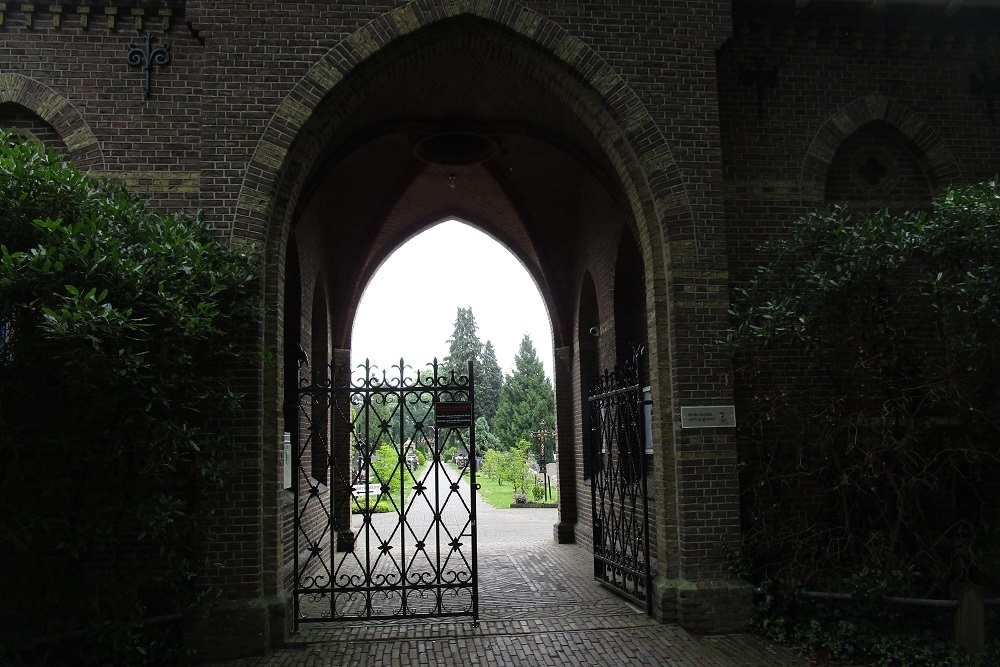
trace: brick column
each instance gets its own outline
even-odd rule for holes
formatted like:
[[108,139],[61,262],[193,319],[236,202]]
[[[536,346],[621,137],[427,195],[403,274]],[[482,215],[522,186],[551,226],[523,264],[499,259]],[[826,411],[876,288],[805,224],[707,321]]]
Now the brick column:
[[554,538],[558,544],[575,543],[575,527],[578,519],[573,428],[572,351],[570,345],[554,349],[554,366],[555,400],[557,432],[559,503],[559,521],[554,527]]
[[[328,488],[330,495],[332,522],[336,538],[336,551],[353,551],[355,538],[351,523],[350,501],[351,497],[351,425],[348,421],[351,414],[349,396],[345,392],[332,397],[330,413],[333,417],[329,450],[331,469]],[[333,352],[334,366],[339,374],[350,373],[350,350],[337,348]],[[345,381],[342,377],[334,381],[339,382]]]

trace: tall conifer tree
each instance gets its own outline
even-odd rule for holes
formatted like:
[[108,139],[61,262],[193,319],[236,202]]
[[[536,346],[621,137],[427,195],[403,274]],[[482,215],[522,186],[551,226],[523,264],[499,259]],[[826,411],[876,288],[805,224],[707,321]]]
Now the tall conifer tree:
[[503,374],[498,362],[492,342],[488,340],[483,347],[482,354],[475,372],[476,410],[476,414],[488,420],[492,420],[498,408],[500,392],[503,385]]
[[[529,336],[525,333],[515,359],[515,369],[511,375],[506,376],[500,395],[497,411],[493,421],[493,430],[504,447],[509,448],[515,446],[522,439],[534,442],[530,433],[539,429],[540,422],[544,420],[550,430],[554,425],[554,392],[549,381],[545,376],[543,365]],[[547,448],[546,459],[552,460],[552,456]]]
[[444,361],[445,371],[453,371],[456,376],[465,375],[468,369],[468,360],[478,364],[482,352],[483,346],[477,335],[477,327],[472,309],[459,307],[457,313],[452,337],[448,340],[449,352]]

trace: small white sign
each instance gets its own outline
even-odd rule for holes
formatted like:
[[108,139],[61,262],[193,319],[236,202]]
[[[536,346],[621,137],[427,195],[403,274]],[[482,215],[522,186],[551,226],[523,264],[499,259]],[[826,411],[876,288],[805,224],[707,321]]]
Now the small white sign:
[[651,387],[647,386],[643,388],[644,427],[645,431],[645,454],[653,454],[652,423],[652,410]]
[[692,406],[690,407],[681,407],[681,428],[717,428],[736,427],[735,406]]
[[283,471],[283,487],[287,489],[292,487],[292,444],[290,432],[284,432],[283,437],[284,460]]

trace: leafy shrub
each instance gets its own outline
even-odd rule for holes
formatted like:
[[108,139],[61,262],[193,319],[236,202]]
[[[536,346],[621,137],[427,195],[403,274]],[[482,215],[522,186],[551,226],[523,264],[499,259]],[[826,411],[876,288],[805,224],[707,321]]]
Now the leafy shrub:
[[[757,601],[754,628],[774,641],[850,661],[861,660],[863,664],[884,667],[989,667],[1000,663],[1000,646],[992,641],[981,654],[967,655],[953,642],[949,634],[952,620],[950,610],[920,609],[895,606],[878,597],[866,597],[862,590],[854,600],[824,601],[796,598],[797,590],[784,584],[769,581]],[[850,582],[845,582],[845,587],[850,589]]]
[[0,442],[5,460],[0,487],[5,506],[0,525],[0,571],[15,575],[6,579],[0,646],[12,650],[42,635],[76,638],[77,656],[51,655],[60,642],[40,642],[34,652],[20,652],[20,660],[82,664],[141,664],[167,659],[166,635],[140,621],[186,611],[207,592],[193,583],[208,564],[198,559],[195,545],[208,537],[199,528],[210,509],[204,495],[224,484],[228,441],[222,427],[241,406],[235,389],[247,364],[255,365],[252,327],[258,315],[255,261],[216,241],[200,219],[154,213],[121,187],[91,178],[63,162],[60,154],[0,133],[0,320],[5,321],[0,363]]
[[896,594],[943,598],[951,581],[968,579],[992,587],[1000,559],[1000,540],[990,521],[1000,500],[1000,457],[996,445],[1000,437],[1000,337],[1000,182],[994,181],[949,191],[926,213],[854,215],[838,207],[799,219],[789,237],[768,245],[769,260],[734,296],[727,342],[734,355],[740,413],[742,512],[748,568],[760,579],[797,582],[819,591],[834,588],[852,572],[871,571],[890,581],[892,572],[908,572]]

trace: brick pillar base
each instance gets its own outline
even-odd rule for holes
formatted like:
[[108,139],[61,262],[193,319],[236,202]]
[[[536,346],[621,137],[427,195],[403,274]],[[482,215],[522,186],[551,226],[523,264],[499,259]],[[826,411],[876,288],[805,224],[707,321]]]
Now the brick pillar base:
[[184,626],[184,647],[194,650],[196,662],[231,659],[264,654],[267,650],[283,643],[286,635],[285,625],[292,616],[289,607],[290,597],[277,598],[264,597],[220,602],[202,613],[186,618]]
[[734,579],[694,581],[657,577],[654,582],[653,599],[654,614],[661,623],[677,623],[687,630],[698,634],[721,634],[743,631],[749,626],[753,610],[753,587],[744,581]]
[[553,535],[557,544],[572,544],[576,542],[575,535],[575,524],[566,522],[559,522],[553,525]]

